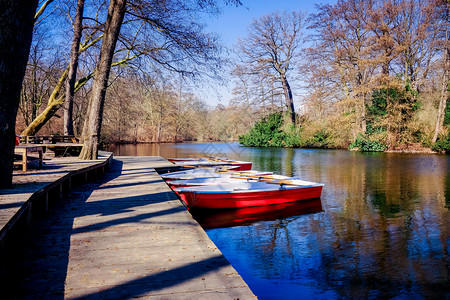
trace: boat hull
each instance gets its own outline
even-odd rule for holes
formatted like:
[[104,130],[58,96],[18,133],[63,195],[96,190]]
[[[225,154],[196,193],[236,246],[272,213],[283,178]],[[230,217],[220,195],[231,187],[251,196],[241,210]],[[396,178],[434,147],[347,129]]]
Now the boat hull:
[[231,165],[233,168],[234,166],[233,171],[244,171],[251,170],[252,168],[252,163],[250,162],[238,162],[236,163],[231,163]]
[[213,209],[236,208],[271,205],[287,203],[309,199],[320,198],[322,190],[322,186],[315,186],[296,189],[285,189],[266,191],[245,192],[217,193],[201,193],[193,191],[177,191],[181,199],[186,203],[188,207],[193,207]]

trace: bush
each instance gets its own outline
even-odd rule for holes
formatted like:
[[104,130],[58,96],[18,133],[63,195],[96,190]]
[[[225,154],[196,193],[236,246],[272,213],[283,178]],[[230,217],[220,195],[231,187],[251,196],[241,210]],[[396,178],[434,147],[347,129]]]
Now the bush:
[[441,138],[441,136],[432,147],[432,150],[446,153],[450,152],[450,135],[448,135],[446,136]]
[[311,137],[305,141],[305,147],[314,148],[336,148],[335,141],[330,130],[329,130],[322,128],[322,129],[315,131],[312,137]]
[[349,149],[357,149],[364,152],[382,152],[386,150],[388,148],[384,141],[385,139],[385,134],[380,132],[381,133],[366,134],[362,134],[360,133],[356,139],[349,147]]
[[274,113],[262,119],[256,123],[249,133],[239,136],[239,143],[247,146],[266,147],[298,147],[301,143],[301,138],[297,135],[295,126],[292,124],[284,124],[283,119],[283,115],[280,113]]
[[403,87],[395,87],[387,89],[372,90],[372,98],[370,102],[366,107],[367,131],[362,141],[365,147],[379,149],[384,143],[380,140],[377,141],[378,137],[372,135],[372,131],[389,130],[389,136],[393,136],[389,143],[390,146],[405,145],[420,141],[420,137],[417,136],[415,131],[412,127],[413,119],[423,104],[418,101],[418,93],[410,87],[409,82]]
[[448,101],[447,100],[445,111],[444,121],[444,125],[446,126],[450,125],[450,102]]

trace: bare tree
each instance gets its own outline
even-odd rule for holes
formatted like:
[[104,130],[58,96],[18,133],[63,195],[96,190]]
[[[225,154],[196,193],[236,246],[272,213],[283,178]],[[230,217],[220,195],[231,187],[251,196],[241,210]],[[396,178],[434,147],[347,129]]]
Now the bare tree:
[[37,116],[41,107],[46,105],[46,101],[48,98],[57,79],[55,78],[60,70],[60,56],[50,60],[45,58],[47,54],[46,43],[47,36],[46,38],[38,27],[40,26],[35,24],[34,31],[33,42],[31,46],[30,53],[25,76],[23,81],[19,109],[20,113],[26,126],[28,126]]
[[271,83],[270,77],[274,76],[281,84],[284,94],[286,105],[291,116],[292,122],[295,124],[296,117],[292,90],[288,76],[289,71],[295,67],[294,61],[299,51],[300,44],[302,40],[302,33],[304,16],[303,12],[278,12],[261,17],[253,22],[250,27],[248,35],[245,39],[238,41],[238,50],[240,51],[247,68],[264,75]]
[[32,30],[34,23],[34,18],[38,2],[37,0],[1,0],[0,5],[2,8],[0,11],[0,112],[0,143],[2,151],[2,155],[0,155],[0,188],[9,188],[12,184],[12,177],[14,152],[15,130],[15,123],[19,103],[21,87],[25,71],[32,38]]
[[349,111],[354,113],[356,127],[353,134],[355,138],[358,133],[366,131],[366,99],[372,88],[372,78],[374,66],[372,49],[371,30],[365,23],[372,8],[372,1],[350,0],[348,1],[339,1],[335,4],[320,6],[318,14],[313,15],[311,28],[316,29],[317,47],[310,50],[310,57],[318,63],[321,67],[311,69],[312,80],[331,78],[342,92],[341,100],[347,104]]
[[450,41],[449,32],[450,4],[450,0],[437,0],[436,6],[441,9],[438,9],[438,13],[443,21],[444,28],[443,32],[444,32],[442,40],[442,62],[443,72],[442,77],[441,92],[439,104],[438,115],[436,122],[435,130],[434,135],[432,141],[434,143],[436,142],[440,131],[443,126],[445,114],[445,110],[449,96],[450,82]]
[[77,69],[78,69],[79,50],[82,33],[82,22],[83,18],[84,4],[85,0],[78,0],[77,2],[76,13],[73,25],[74,32],[73,37],[70,56],[70,61],[66,86],[65,96],[64,111],[64,135],[74,135],[73,120],[73,101],[75,85]]
[[388,0],[372,1],[373,2],[368,13],[367,25],[371,30],[373,34],[373,50],[375,50],[373,53],[377,55],[375,58],[380,65],[381,63],[381,82],[385,83],[389,81],[390,69],[390,64],[398,54],[398,48],[395,47],[394,33],[396,24],[395,21],[398,15],[400,8],[394,1]]
[[395,21],[394,40],[399,53],[397,62],[394,69],[396,74],[402,74],[404,85],[419,93],[428,80],[427,76],[429,75],[433,61],[437,55],[439,48],[437,43],[440,39],[442,32],[441,28],[443,19],[436,18],[436,9],[434,1],[427,1],[410,0],[398,2],[399,11]]
[[[420,100],[420,89],[427,84],[427,77],[430,73],[436,56],[436,41],[441,21],[434,17],[435,8],[431,0],[400,0],[396,1],[384,0],[341,0],[334,4],[319,6],[319,12],[311,17],[312,28],[316,30],[316,47],[312,48],[310,57],[322,68],[311,69],[309,76],[309,86],[318,86],[310,80],[327,80],[329,84],[336,86],[342,92],[334,94],[341,100],[336,104],[345,109],[340,115],[352,122],[353,140],[360,134],[370,134],[374,129],[388,132],[391,145],[414,140],[413,131],[407,130],[417,109],[416,102]],[[374,115],[373,110],[374,97],[379,101],[384,102],[386,107],[379,111],[380,115]],[[335,111],[341,111],[336,107]]]
[[[213,64],[217,66],[222,65],[219,56],[220,49],[217,45],[217,37],[213,34],[204,33],[204,28],[195,16],[201,13],[216,13],[217,4],[207,0],[175,1],[171,0],[162,2],[146,1],[128,1],[125,17],[115,52],[113,65],[133,64],[133,66],[147,72],[154,68],[161,68],[194,76],[202,74],[210,74],[215,77],[217,68],[207,67]],[[99,7],[88,7],[90,15],[85,18],[83,31],[84,41],[80,47],[79,52],[92,57],[84,66],[85,76],[77,81],[74,88],[75,92],[93,78],[95,73],[95,65],[93,58],[99,55],[96,45],[103,37],[104,26],[98,16],[102,14],[103,9],[100,1]],[[67,69],[61,76],[47,102],[47,106],[41,113],[21,134],[26,135],[34,135],[52,117],[65,102],[66,96],[62,92],[65,81],[68,75]],[[240,5],[238,0],[226,0],[225,3]]]
[[[21,134],[22,135],[34,135],[51,119],[65,102],[65,93],[63,93],[63,88],[67,78],[69,66],[67,67],[60,76],[47,101],[47,104],[43,111],[35,118]],[[89,73],[76,81],[74,87],[74,92],[76,92],[88,83],[94,76],[97,70],[95,69],[89,71]],[[87,41],[80,46],[79,52],[82,53],[95,45],[102,40],[103,34],[96,37],[90,36]],[[123,65],[137,57],[133,55],[134,56],[129,56],[112,63],[111,67]]]
[[108,16],[105,25],[105,31],[96,70],[96,73],[92,90],[92,94],[89,107],[90,107],[87,125],[87,134],[84,138],[84,145],[79,157],[88,160],[97,159],[101,126],[102,124],[103,111],[105,98],[111,66],[116,45],[119,35],[126,9],[126,0],[111,0],[108,11]]

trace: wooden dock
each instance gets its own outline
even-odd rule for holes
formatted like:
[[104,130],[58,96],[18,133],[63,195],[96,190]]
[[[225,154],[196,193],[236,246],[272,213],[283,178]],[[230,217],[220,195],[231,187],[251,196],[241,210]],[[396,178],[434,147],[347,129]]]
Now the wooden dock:
[[13,181],[13,185],[11,189],[4,189],[0,190],[0,257],[9,244],[17,243],[16,239],[20,237],[20,232],[26,227],[31,224],[32,220],[38,218],[48,212],[51,207],[61,200],[66,193],[74,187],[87,182],[103,175],[108,168],[112,158],[112,153],[104,152],[100,152],[97,160],[89,161],[85,161],[74,158],[61,158],[45,159],[45,167],[28,171],[14,171]]
[[119,157],[114,160],[105,176],[101,179],[72,190],[64,200],[64,204],[51,211],[46,218],[34,223],[27,232],[14,259],[8,260],[0,274],[2,298],[57,299],[125,299],[139,297],[150,299],[252,299],[256,298],[247,285],[212,242],[206,234],[156,172],[155,168],[168,166],[168,162],[158,157]]

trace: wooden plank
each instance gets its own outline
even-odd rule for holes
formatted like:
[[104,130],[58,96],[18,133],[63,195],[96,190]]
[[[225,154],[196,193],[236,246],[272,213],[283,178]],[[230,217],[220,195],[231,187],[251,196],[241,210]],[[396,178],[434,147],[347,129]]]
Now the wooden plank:
[[55,211],[45,220],[33,226],[21,255],[21,263],[0,280],[4,280],[6,289],[2,291],[3,295],[11,294],[17,298],[34,298],[57,297],[61,298],[124,299],[139,297],[161,299],[256,299],[250,289],[209,238],[205,232],[155,171],[154,166],[167,167],[167,161],[157,157],[119,157],[114,163],[103,179],[76,189],[65,199],[65,205]]
[[293,181],[289,180],[279,180],[273,179],[275,180],[271,180],[265,181],[266,183],[271,184],[281,185],[283,184],[287,185],[300,186],[307,186],[312,184],[304,184],[294,183]]
[[[4,189],[0,190],[0,241],[2,241],[12,228],[23,212],[23,207],[27,202],[39,197],[46,197],[46,193],[57,186],[59,194],[59,185],[61,181],[70,176],[83,173],[103,165],[109,160],[113,154],[100,151],[98,160],[86,161],[75,158],[55,158],[46,160],[45,168],[35,169],[31,172],[22,173],[21,171],[14,171],[13,181],[13,185],[11,189]],[[28,148],[36,146],[26,146],[21,149]]]

